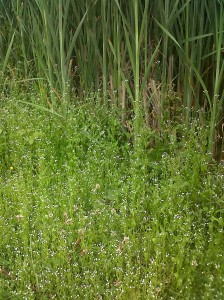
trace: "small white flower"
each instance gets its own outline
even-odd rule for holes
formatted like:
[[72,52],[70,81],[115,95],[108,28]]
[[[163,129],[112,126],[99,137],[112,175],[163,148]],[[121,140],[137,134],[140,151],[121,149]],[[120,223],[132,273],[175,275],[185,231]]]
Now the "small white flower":
[[97,183],[94,189],[93,190],[94,194],[96,192],[100,189],[100,184]]
[[24,219],[24,216],[21,214],[17,214],[19,215],[16,215],[17,220],[19,220],[19,221]]

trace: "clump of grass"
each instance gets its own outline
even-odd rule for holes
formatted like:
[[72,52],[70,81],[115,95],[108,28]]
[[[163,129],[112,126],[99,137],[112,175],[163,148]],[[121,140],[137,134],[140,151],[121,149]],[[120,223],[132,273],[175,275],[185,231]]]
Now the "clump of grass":
[[[224,174],[222,165],[214,165],[214,171],[208,167],[208,159],[198,142],[203,136],[205,128],[190,131],[183,126],[181,142],[175,139],[176,134],[165,134],[160,137],[142,128],[140,146],[136,153],[127,133],[123,128],[116,110],[109,113],[107,109],[96,110],[92,104],[97,99],[97,95],[91,94],[91,101],[86,100],[87,105],[77,107],[69,106],[65,122],[59,116],[27,105],[27,94],[17,94],[2,102],[0,110],[1,123],[0,166],[0,207],[2,214],[0,225],[2,236],[1,243],[0,294],[2,298],[35,299],[73,299],[75,294],[78,300],[86,298],[93,299],[219,299],[223,298],[223,195],[222,179]],[[150,142],[157,137],[156,147],[150,149]]]

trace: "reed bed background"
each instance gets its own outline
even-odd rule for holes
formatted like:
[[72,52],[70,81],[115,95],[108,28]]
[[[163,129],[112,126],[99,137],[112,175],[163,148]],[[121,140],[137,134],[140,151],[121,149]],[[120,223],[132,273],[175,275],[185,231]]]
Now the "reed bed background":
[[[208,152],[214,152],[213,157],[221,158],[221,141],[217,140],[222,135],[224,91],[223,84],[224,61],[223,57],[224,31],[224,1],[192,1],[172,0],[168,1],[140,0],[136,1],[100,0],[72,1],[68,0],[48,1],[39,0],[27,1],[1,1],[0,7],[1,23],[1,85],[6,86],[12,84],[15,68],[19,68],[22,78],[42,78],[35,81],[40,90],[45,86],[49,105],[51,109],[62,103],[66,106],[69,101],[76,103],[77,99],[83,98],[83,92],[100,92],[102,101],[107,107],[114,106],[119,109],[124,127],[132,121],[134,136],[138,136],[144,123],[154,129],[163,130],[164,121],[189,124],[193,116],[200,118],[202,126],[209,123],[210,133],[208,140]],[[212,146],[216,138],[215,148]]]

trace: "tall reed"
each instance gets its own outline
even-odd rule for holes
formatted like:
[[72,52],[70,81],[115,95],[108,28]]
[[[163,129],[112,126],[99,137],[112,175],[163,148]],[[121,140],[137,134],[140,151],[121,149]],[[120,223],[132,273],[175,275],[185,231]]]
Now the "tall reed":
[[[124,126],[132,120],[136,137],[143,125],[143,115],[147,122],[148,126],[156,127],[161,131],[163,121],[168,111],[175,111],[169,117],[174,114],[180,114],[183,122],[190,125],[191,118],[199,116],[201,121],[208,119],[210,123],[209,150],[212,151],[215,129],[222,120],[223,116],[223,53],[224,43],[223,32],[224,14],[224,1],[160,0],[133,0],[129,1],[119,0],[110,1],[102,0],[91,0],[81,1],[60,0],[56,1],[36,0],[25,1],[17,0],[6,1],[0,0],[1,29],[1,53],[2,81],[9,64],[17,65],[17,61],[23,61],[24,71],[24,76],[30,76],[28,71],[32,65],[33,77],[46,77],[49,86],[51,105],[55,105],[63,100],[68,101],[71,87],[75,88],[76,92],[80,97],[84,92],[101,90],[104,102],[108,106],[113,105],[120,109]],[[171,101],[169,93],[173,91],[178,96]]]

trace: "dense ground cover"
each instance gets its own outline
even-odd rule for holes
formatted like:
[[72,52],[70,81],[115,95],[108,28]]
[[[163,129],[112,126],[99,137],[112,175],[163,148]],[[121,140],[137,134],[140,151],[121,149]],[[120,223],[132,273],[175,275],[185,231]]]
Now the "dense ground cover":
[[0,299],[141,299],[223,299],[224,289],[223,233],[224,117],[224,58],[224,1],[162,0],[94,0],[78,1],[0,0],[0,228],[2,235],[0,242]]
[[[33,97],[38,104],[38,95],[29,93],[17,95],[1,96],[0,119],[1,142],[0,147],[0,209],[1,213],[0,226],[1,233],[0,250],[0,299],[7,299],[223,299],[224,271],[223,250],[224,246],[223,231],[223,179],[224,169],[222,165],[208,164],[208,158],[203,148],[203,142],[207,133],[206,128],[198,128],[196,121],[192,123],[191,129],[182,127],[182,140],[177,140],[175,132],[167,130],[160,136],[148,129],[142,129],[139,148],[134,152],[130,134],[123,129],[116,110],[110,112],[94,99],[94,94],[82,105],[70,106],[65,118],[41,109],[18,101],[29,101]],[[151,140],[156,140],[156,147],[152,146]]]

